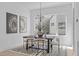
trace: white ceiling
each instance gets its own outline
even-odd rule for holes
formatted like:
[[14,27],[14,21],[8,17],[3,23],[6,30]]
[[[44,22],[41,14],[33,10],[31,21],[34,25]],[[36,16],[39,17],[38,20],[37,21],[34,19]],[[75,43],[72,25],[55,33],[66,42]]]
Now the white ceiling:
[[[40,2],[0,2],[1,7],[2,6],[6,6],[6,5],[14,7],[16,6],[19,7],[24,7],[30,9],[35,9],[40,8]],[[66,2],[68,3],[64,2],[42,2],[41,5],[42,3],[42,8],[53,6],[56,6],[62,4],[67,4],[71,2]]]

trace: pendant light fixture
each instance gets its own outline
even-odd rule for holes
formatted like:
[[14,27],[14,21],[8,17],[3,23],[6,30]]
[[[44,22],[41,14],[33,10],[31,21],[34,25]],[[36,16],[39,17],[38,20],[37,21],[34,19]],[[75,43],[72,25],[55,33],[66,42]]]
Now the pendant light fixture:
[[42,17],[41,12],[41,1],[40,4],[40,23],[41,21],[41,15]]
[[39,27],[38,36],[41,37],[43,36],[42,29],[41,31],[42,27],[41,24],[42,26],[41,22],[42,20],[41,16],[42,18],[41,9],[41,1],[40,3],[40,11],[39,9],[40,13],[39,18],[40,16],[39,21]]
[[39,30],[41,33],[41,1],[40,4],[40,9],[39,12],[40,10],[39,18],[40,16],[39,20],[40,30]]

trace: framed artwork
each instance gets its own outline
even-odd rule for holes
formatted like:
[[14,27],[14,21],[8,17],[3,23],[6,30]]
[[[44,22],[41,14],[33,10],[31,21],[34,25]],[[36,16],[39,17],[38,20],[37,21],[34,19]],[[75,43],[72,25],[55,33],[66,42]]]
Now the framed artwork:
[[66,35],[66,27],[67,23],[66,25],[67,17],[63,15],[59,15],[57,16],[58,26],[58,35]]
[[50,20],[52,19],[53,15],[49,14],[47,15],[43,15],[41,18],[43,19],[41,20],[42,22],[41,21],[42,29],[43,33],[48,34],[50,34]]
[[34,28],[33,33],[36,34],[38,33],[38,28],[40,25],[39,26],[40,19],[40,15],[36,15],[35,17],[34,15],[33,24],[33,30]]
[[[41,27],[41,29],[41,31],[46,34],[49,34],[50,22],[50,21],[53,16],[51,15],[42,15],[41,18],[41,22],[40,22],[40,15],[36,15],[34,19],[34,31],[36,34]],[[41,25],[40,27],[40,23],[41,23]]]
[[9,33],[17,33],[17,15],[10,13],[7,12],[6,15],[6,32]]
[[19,16],[19,32],[22,33],[26,33],[27,31],[27,18],[23,16]]
[[56,15],[52,15],[54,16],[50,19],[50,34],[52,35],[56,35],[57,33],[57,27],[56,22],[57,24],[56,19]]

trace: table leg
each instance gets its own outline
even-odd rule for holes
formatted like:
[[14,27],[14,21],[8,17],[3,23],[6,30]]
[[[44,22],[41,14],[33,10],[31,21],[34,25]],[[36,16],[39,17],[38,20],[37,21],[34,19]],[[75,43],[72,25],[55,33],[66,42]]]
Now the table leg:
[[24,47],[24,37],[23,39],[23,49]]
[[52,39],[51,41],[51,54],[52,52]]
[[31,41],[31,47],[33,53],[33,45],[34,47],[33,42],[33,38]]
[[26,42],[26,50],[28,50],[28,39]]
[[48,44],[47,53],[49,53],[49,38],[48,40]]

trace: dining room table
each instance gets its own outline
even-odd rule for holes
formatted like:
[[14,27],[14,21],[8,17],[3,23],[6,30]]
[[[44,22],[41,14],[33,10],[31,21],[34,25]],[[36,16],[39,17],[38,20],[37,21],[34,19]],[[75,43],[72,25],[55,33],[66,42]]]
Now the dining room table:
[[[26,50],[28,50],[29,49],[28,44],[28,40],[31,39],[32,40],[31,43],[35,40],[39,40],[37,39],[43,40],[41,39],[46,40],[47,40],[47,49],[46,50],[48,54],[50,50],[51,47],[52,49],[52,44],[51,43],[54,38],[41,37],[42,38],[31,36],[23,36],[23,39],[26,39]],[[33,44],[32,45],[33,47]],[[38,47],[38,49],[39,49],[39,48]]]

